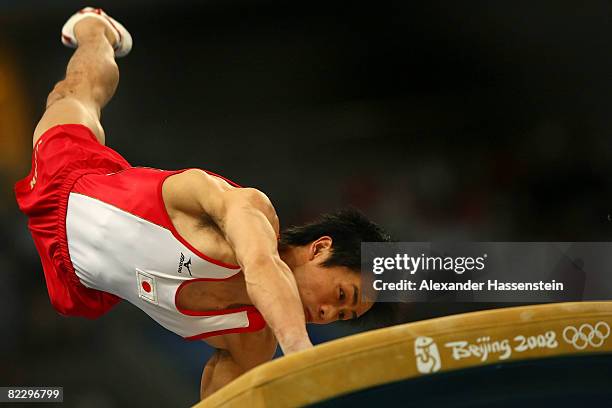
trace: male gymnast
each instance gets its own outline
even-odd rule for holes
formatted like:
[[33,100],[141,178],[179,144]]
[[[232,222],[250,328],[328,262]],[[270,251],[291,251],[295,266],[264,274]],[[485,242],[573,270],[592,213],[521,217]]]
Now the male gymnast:
[[243,188],[219,175],[199,169],[168,171],[133,166],[105,144],[105,134],[100,122],[101,111],[115,93],[120,74],[114,58],[128,54],[133,42],[127,29],[99,9],[85,8],[71,17],[62,28],[62,43],[77,48],[68,64],[65,78],[49,93],[45,112],[34,131],[31,173],[14,187],[19,207],[29,218],[29,228],[40,256],[51,303],[63,315],[96,318],[106,313],[122,299],[129,301],[166,328],[187,339],[201,339],[217,349],[204,368],[201,385],[202,399],[249,369],[271,359],[279,343],[285,355],[312,347],[304,324],[329,322],[360,317],[373,305],[361,300],[360,267],[360,242],[389,240],[383,230],[355,211],[346,210],[323,216],[319,221],[281,231],[275,209],[264,193],[252,188]]

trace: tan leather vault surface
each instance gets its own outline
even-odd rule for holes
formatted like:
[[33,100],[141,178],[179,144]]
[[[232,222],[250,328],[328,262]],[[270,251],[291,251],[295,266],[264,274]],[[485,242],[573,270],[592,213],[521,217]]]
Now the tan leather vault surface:
[[261,408],[266,407],[294,407],[323,400],[334,396],[385,383],[440,372],[503,362],[575,354],[611,352],[612,348],[612,302],[576,302],[516,307],[456,315],[411,323],[363,333],[322,344],[312,349],[275,360],[251,370],[195,406],[196,408],[227,407]]

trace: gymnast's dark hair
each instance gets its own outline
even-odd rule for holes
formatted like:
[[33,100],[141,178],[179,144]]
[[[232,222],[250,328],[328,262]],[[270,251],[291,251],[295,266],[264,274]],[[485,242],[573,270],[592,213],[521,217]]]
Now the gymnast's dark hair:
[[324,267],[343,266],[358,272],[361,267],[361,242],[390,242],[390,236],[378,225],[371,221],[359,211],[349,208],[322,215],[318,220],[301,226],[292,226],[281,232],[280,246],[299,246],[308,244],[324,236],[330,236],[332,240],[332,249],[331,254],[323,264]]
[[[322,215],[318,220],[301,226],[295,226],[285,229],[281,234],[280,247],[306,245],[324,236],[330,236],[332,240],[332,253],[322,265],[327,267],[338,266],[345,266],[358,273],[361,268],[361,242],[391,242],[390,236],[378,225],[371,221],[360,212],[349,207],[332,213]],[[397,316],[397,304],[376,302],[369,312],[355,322],[351,320],[348,324],[364,329],[370,329],[388,326],[394,324]]]

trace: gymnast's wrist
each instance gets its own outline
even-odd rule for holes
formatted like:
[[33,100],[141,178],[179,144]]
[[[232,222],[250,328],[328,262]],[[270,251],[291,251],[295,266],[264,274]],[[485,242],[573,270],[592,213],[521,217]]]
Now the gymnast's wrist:
[[292,353],[301,351],[312,348],[313,346],[308,336],[305,332],[302,336],[284,336],[284,339],[277,338],[282,349],[285,355]]

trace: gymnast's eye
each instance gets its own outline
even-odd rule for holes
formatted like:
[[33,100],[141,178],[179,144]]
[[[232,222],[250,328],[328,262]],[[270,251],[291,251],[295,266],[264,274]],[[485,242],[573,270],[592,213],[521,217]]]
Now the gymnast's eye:
[[339,291],[339,300],[342,301],[344,300],[346,296],[342,288],[340,288]]

